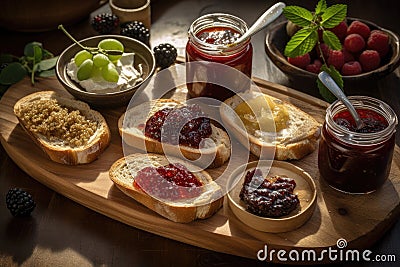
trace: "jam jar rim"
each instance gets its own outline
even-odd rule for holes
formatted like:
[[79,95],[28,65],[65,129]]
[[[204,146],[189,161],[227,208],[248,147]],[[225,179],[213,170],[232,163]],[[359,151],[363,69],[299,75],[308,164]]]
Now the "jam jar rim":
[[[337,100],[328,107],[326,111],[325,121],[328,128],[342,141],[348,144],[365,145],[379,144],[389,139],[396,131],[396,127],[398,123],[398,119],[396,114],[392,108],[388,104],[381,100],[376,98],[365,96],[349,96],[348,98],[353,105],[357,108],[369,109],[380,114],[386,119],[388,126],[381,131],[370,133],[360,133],[352,131],[338,125],[333,119],[333,116],[346,109],[343,103],[339,100]],[[370,106],[362,105],[361,101],[366,101],[370,103],[370,105],[373,101],[376,106]]]
[[[224,56],[231,56],[244,50],[250,42],[251,38],[249,37],[240,43],[234,46],[230,47],[227,45],[217,45],[208,43],[199,39],[196,34],[202,30],[209,28],[216,27],[224,27],[233,29],[237,31],[242,35],[247,31],[249,27],[245,21],[239,17],[231,14],[225,13],[210,13],[201,16],[192,22],[188,30],[188,34],[189,42],[191,41],[195,44],[197,49],[204,53],[215,53],[215,55]],[[212,21],[208,20],[208,22],[213,23],[219,22],[219,25],[212,25],[206,26],[202,24],[196,25],[196,23],[201,23],[201,20],[207,22],[206,18],[207,19],[214,18],[218,18],[222,17],[230,19],[235,21],[243,27],[243,30],[236,25],[228,24],[230,22],[225,20],[217,21]],[[195,30],[195,26],[202,26],[200,28]],[[221,48],[226,48],[222,52]]]

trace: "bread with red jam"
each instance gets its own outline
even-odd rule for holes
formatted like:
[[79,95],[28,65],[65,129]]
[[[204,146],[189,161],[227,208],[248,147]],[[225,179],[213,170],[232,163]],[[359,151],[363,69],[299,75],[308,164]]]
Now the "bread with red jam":
[[[220,186],[214,182],[210,175],[205,171],[198,168],[184,160],[173,157],[149,153],[145,154],[135,153],[117,160],[111,167],[109,171],[109,177],[120,190],[133,199],[162,216],[172,221],[182,223],[187,223],[197,219],[207,219],[220,209],[223,203],[223,195]],[[180,172],[179,174],[174,174],[177,168]],[[162,175],[158,177],[155,173]]]
[[264,158],[273,158],[277,160],[285,160],[300,159],[312,152],[316,149],[320,135],[320,130],[321,124],[315,120],[312,116],[290,103],[254,90],[240,93],[224,101],[220,108],[220,114],[225,126],[230,128],[235,136],[244,146],[248,146],[249,150],[256,156]]
[[[206,168],[213,168],[221,166],[229,159],[231,151],[231,144],[228,134],[222,129],[216,126],[211,122],[206,124],[201,120],[196,127],[196,120],[193,124],[187,123],[183,128],[179,126],[179,119],[187,120],[186,112],[190,111],[184,110],[180,119],[170,118],[169,115],[183,108],[187,108],[192,107],[171,99],[158,99],[143,103],[127,110],[120,118],[118,122],[119,131],[125,144],[138,149],[142,151],[146,151],[151,153],[166,154],[194,161],[195,164]],[[156,138],[160,133],[155,137],[151,130],[158,127],[152,125],[159,122],[158,116],[164,116],[165,119],[177,123],[177,127],[172,126],[172,129],[179,134],[179,146],[177,140],[169,142],[164,142],[164,139]],[[186,129],[185,126],[194,124],[192,133],[188,129],[189,137],[181,134]],[[197,128],[202,130],[207,129],[209,135],[196,135]],[[202,140],[197,147],[191,144],[193,140],[197,141]],[[208,120],[207,115],[201,111],[196,110],[197,114],[203,114],[205,119]],[[173,110],[175,111],[167,114],[162,114],[163,110]],[[180,142],[186,138],[187,143]],[[163,123],[160,123],[159,127],[163,127]],[[182,129],[180,133],[178,129]],[[199,118],[195,116],[192,118]]]
[[97,159],[110,143],[110,131],[106,121],[100,113],[91,109],[89,105],[70,96],[58,94],[52,91],[41,91],[26,96],[17,101],[14,107],[14,113],[18,119],[22,127],[34,141],[48,156],[52,160],[59,163],[70,165],[84,164],[89,163]]

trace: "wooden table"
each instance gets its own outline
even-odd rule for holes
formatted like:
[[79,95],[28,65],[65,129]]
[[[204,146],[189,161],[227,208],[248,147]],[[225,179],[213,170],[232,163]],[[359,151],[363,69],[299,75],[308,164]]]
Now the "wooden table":
[[[123,224],[97,213],[76,203],[49,189],[24,173],[8,156],[0,146],[0,266],[16,266],[20,265],[37,266],[190,266],[265,266],[262,262],[214,252],[188,245],[148,233]],[[191,22],[200,15],[212,12],[226,12],[240,16],[251,24],[272,1],[261,1],[257,0],[238,3],[231,1],[202,1],[198,0],[180,1],[152,1],[152,17],[151,42],[153,46],[163,42],[172,42],[177,48],[180,56],[184,55],[187,29]],[[41,41],[45,47],[57,55],[71,42],[59,31],[39,33],[25,33],[11,32],[0,29],[1,38],[0,51],[20,55],[26,42]],[[400,24],[394,19],[397,15],[396,1],[387,1],[383,4],[372,1],[367,3],[359,0],[348,2],[348,14],[353,17],[361,17],[398,33],[400,32]],[[291,83],[269,60],[264,51],[264,42],[265,32],[261,32],[252,38],[254,53],[253,75],[272,82],[282,84],[300,90],[305,90],[304,85]],[[31,218],[20,219],[12,217],[5,206],[5,195],[10,187],[21,187],[33,192],[37,206]],[[395,72],[367,88],[369,93],[382,99],[391,105],[400,116],[400,97],[398,91],[400,87],[400,68]],[[395,254],[398,262],[400,259],[399,248],[400,222],[398,222],[370,249],[377,254]],[[79,39],[95,34],[89,25],[89,17],[78,24],[69,27],[72,34]],[[107,4],[90,15],[110,10]],[[302,3],[305,7],[312,8],[314,3]],[[400,136],[397,132],[397,144],[400,145]],[[289,5],[297,1],[285,1]],[[368,266],[379,266],[371,262]]]

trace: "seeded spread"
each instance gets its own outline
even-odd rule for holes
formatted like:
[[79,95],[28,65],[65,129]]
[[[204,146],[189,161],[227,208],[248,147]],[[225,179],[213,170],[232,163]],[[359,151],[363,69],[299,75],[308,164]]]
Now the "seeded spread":
[[62,107],[55,99],[50,99],[46,100],[35,100],[24,105],[23,106],[20,111],[20,118],[27,129],[35,134],[40,134],[46,137],[51,142],[60,142],[62,139],[62,145],[67,145],[71,147],[78,147],[87,144],[96,131],[97,127],[97,122],[89,120],[83,116],[79,110],[70,110],[66,107]]

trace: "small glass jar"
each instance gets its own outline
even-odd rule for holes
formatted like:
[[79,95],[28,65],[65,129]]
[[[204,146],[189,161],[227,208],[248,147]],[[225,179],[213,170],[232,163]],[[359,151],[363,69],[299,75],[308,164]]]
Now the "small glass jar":
[[[247,24],[241,19],[232,15],[221,13],[214,13],[205,15],[195,20],[190,27],[188,34],[189,35],[186,47],[186,62],[209,62],[220,63],[233,68],[243,73],[243,77],[209,64],[187,64],[186,71],[187,84],[188,92],[190,97],[211,97],[222,101],[232,96],[239,91],[244,91],[250,88],[250,82],[252,70],[252,61],[253,49],[249,37],[238,45],[232,46],[229,45],[246,32],[248,28]],[[229,88],[231,84],[236,88]],[[228,81],[229,86],[224,82]],[[225,85],[218,84],[219,82]]]
[[[364,132],[354,131],[339,125],[339,120],[344,120],[349,123],[355,125],[355,123],[350,114],[342,103],[338,100],[329,106],[326,112],[325,122],[322,129],[318,155],[318,165],[321,176],[330,186],[344,192],[351,193],[369,193],[374,191],[384,184],[387,179],[390,172],[391,164],[395,142],[395,133],[397,122],[397,117],[393,110],[385,103],[380,100],[374,98],[363,96],[351,96],[349,99],[356,109],[362,120],[372,120],[371,128],[367,130],[363,129]],[[386,125],[375,132],[373,128],[382,123]]]

